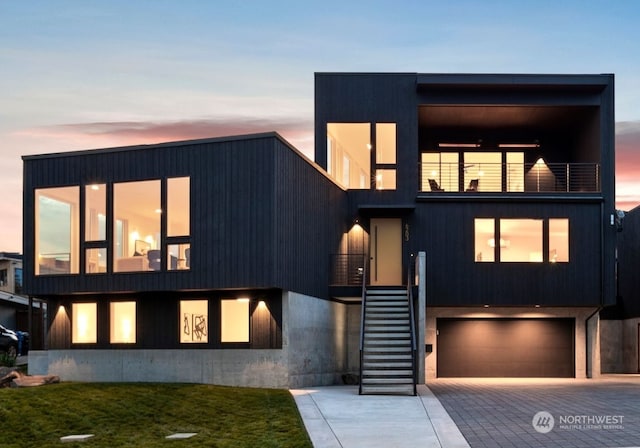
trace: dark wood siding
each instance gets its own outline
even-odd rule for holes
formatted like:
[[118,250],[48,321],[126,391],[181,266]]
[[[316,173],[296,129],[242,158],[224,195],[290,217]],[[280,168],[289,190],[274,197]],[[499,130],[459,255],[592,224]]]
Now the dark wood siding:
[[[328,297],[328,256],[337,249],[341,233],[345,231],[346,193],[275,134],[259,135],[137,147],[89,151],[25,158],[24,221],[25,293],[35,296],[82,293],[260,288],[281,288],[319,297]],[[101,182],[109,183],[163,178],[189,176],[191,181],[191,269],[186,271],[40,276],[33,276],[34,244],[34,189],[53,186],[80,185]]]
[[[411,247],[427,251],[427,301],[430,306],[504,305],[509,306],[597,306],[602,303],[602,265],[600,204],[492,202],[468,202],[429,203],[419,204],[412,216]],[[479,263],[475,261],[474,238],[474,218],[532,218],[536,219],[569,218],[569,263],[505,263],[493,262]]]
[[[50,301],[51,310],[49,330],[49,349],[85,348],[152,349],[192,349],[205,348],[209,349],[236,348],[282,349],[282,290],[240,290],[231,292],[212,291],[199,293],[153,292],[91,296],[78,296],[74,298],[54,299]],[[250,331],[250,343],[222,344],[220,340],[220,300],[238,297],[247,297],[251,298],[249,319]],[[180,300],[208,300],[208,341],[204,343],[180,343]],[[110,344],[110,303],[119,301],[136,301],[136,344]],[[97,302],[97,342],[93,344],[71,344],[72,304],[75,302]]]
[[601,317],[615,319],[640,317],[640,269],[640,207],[636,207],[625,215],[622,227],[622,231],[617,234],[618,260],[617,279],[617,302],[616,306],[605,310],[601,313]]
[[574,319],[438,319],[437,360],[437,377],[575,377],[574,360]]

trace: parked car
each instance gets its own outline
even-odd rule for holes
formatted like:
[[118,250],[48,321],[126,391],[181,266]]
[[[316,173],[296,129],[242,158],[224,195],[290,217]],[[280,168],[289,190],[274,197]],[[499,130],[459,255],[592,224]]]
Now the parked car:
[[13,331],[8,329],[0,324],[0,353],[5,353],[9,356],[15,357],[18,353],[18,347],[19,343],[17,334]]

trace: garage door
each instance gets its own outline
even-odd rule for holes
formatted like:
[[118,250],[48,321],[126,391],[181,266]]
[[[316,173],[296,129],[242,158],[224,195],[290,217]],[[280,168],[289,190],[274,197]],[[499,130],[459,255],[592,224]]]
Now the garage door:
[[437,319],[437,376],[442,377],[574,377],[574,319]]

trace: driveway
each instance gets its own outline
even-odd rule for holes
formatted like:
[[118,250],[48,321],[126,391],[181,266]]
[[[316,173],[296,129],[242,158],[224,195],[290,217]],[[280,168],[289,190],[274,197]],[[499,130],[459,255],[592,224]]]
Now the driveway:
[[640,375],[606,375],[599,379],[580,380],[574,379],[439,379],[428,382],[428,387],[438,399],[472,448],[560,447],[564,448],[617,447],[640,447]]

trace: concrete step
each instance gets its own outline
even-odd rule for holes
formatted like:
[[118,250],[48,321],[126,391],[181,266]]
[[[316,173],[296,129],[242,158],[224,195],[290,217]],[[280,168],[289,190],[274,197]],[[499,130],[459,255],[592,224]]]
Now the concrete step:
[[365,364],[369,362],[387,362],[385,361],[394,362],[412,362],[412,353],[402,354],[391,354],[387,353],[383,354],[379,354],[363,353],[363,358]]
[[376,345],[383,346],[406,346],[411,347],[411,339],[367,339],[365,335],[364,342],[365,346],[372,346]]
[[413,365],[411,361],[391,361],[384,359],[386,360],[375,361],[377,362],[365,361],[363,363],[363,367],[365,370],[388,369],[412,369]]
[[384,338],[397,339],[410,339],[410,332],[365,332],[365,339],[368,338],[380,339]]
[[390,295],[394,296],[398,295],[402,295],[406,296],[407,292],[406,288],[402,287],[404,288],[400,288],[376,289],[372,289],[370,288],[366,290],[366,294],[369,295]]
[[400,378],[372,378],[362,377],[361,381],[363,385],[398,385],[402,384],[404,385],[409,384],[413,385],[413,378],[404,377]]
[[407,306],[389,305],[391,306],[382,306],[369,304],[366,308],[366,313],[373,312],[384,312],[388,313],[401,312],[406,313],[409,311],[409,307]]
[[387,353],[392,353],[400,355],[408,354],[411,355],[412,353],[411,344],[404,346],[387,346],[365,345],[363,351],[363,355],[369,355]]
[[368,332],[409,332],[411,328],[407,325],[398,325],[391,321],[387,321],[389,322],[385,325],[376,324],[378,325],[365,325],[365,333]]
[[409,319],[366,319],[365,321],[365,325],[383,325],[392,323],[395,325],[408,325],[410,324]]
[[362,394],[381,395],[413,395],[414,393],[413,385],[384,385],[380,386],[366,385],[368,386],[362,385]]
[[363,378],[382,378],[386,379],[390,377],[402,378],[407,377],[413,377],[413,371],[409,369],[367,369],[362,371]]

